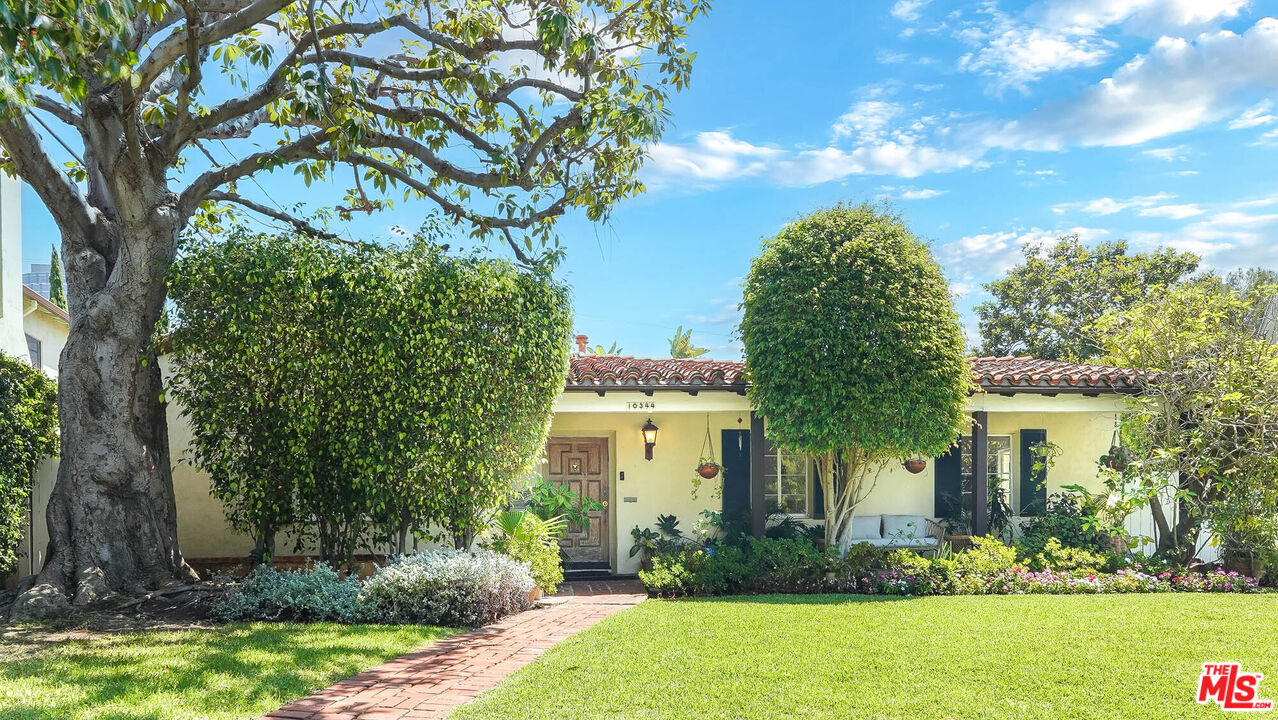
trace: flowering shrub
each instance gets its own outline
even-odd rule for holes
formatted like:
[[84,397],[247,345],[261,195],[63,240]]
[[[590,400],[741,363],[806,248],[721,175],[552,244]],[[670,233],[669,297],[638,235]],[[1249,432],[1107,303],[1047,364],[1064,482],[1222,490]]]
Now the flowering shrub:
[[322,621],[353,622],[359,620],[361,615],[358,603],[360,584],[354,574],[343,578],[326,563],[319,563],[310,568],[288,571],[279,571],[267,565],[258,565],[215,609],[216,614],[227,621]]
[[478,626],[492,622],[506,615],[527,609],[531,605],[527,594],[536,586],[528,565],[492,551],[459,552],[450,550],[437,550],[395,557],[366,580],[359,594],[360,607],[366,616],[379,622],[433,624],[459,626]]
[[860,551],[852,564],[827,557],[812,547],[806,551],[775,543],[799,541],[755,540],[744,548],[692,549],[655,556],[653,569],[639,576],[652,594],[667,597],[695,594],[721,594],[744,591],[783,593],[845,593],[899,595],[998,594],[1083,594],[1173,592],[1252,592],[1258,589],[1257,580],[1224,570],[1200,576],[1173,568],[1157,573],[1139,564],[1110,573],[1099,572],[1098,567],[1110,565],[1108,558],[1086,550],[1063,547],[1049,539],[1038,557],[1039,569],[1017,563],[1015,550],[991,538],[975,538],[971,549],[950,557],[928,558],[907,550],[879,551],[872,556]]

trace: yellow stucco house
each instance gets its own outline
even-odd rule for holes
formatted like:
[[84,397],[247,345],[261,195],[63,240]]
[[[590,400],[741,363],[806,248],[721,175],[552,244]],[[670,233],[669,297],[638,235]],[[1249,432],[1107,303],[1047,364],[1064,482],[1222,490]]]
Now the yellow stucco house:
[[[659,514],[674,514],[689,531],[704,509],[747,515],[754,533],[762,533],[769,512],[777,510],[806,522],[821,522],[823,501],[806,458],[781,452],[767,441],[766,420],[750,410],[743,363],[733,361],[638,358],[578,353],[572,357],[564,391],[556,405],[543,470],[544,476],[606,503],[606,510],[593,513],[589,527],[564,539],[565,552],[576,568],[628,575],[638,571],[638,559],[630,555],[632,527],[652,527]],[[912,473],[899,463],[886,469],[868,500],[858,507],[857,538],[889,544],[906,523],[923,543],[935,519],[954,512],[954,503],[979,508],[988,484],[973,469],[973,458],[985,454],[990,475],[1005,480],[1013,510],[1031,512],[1045,496],[1073,483],[1098,488],[1097,459],[1108,451],[1125,395],[1135,392],[1135,372],[1116,368],[1013,357],[970,359],[974,380],[982,388],[967,401],[973,428],[946,457],[929,460],[922,472]],[[208,478],[186,461],[191,429],[171,404],[169,414],[180,545],[185,556],[197,566],[246,557],[254,542],[228,528],[219,502],[210,496]],[[24,320],[30,337],[39,341],[39,364],[56,376],[57,355],[68,330],[66,313],[28,290]],[[56,460],[41,466],[33,496],[34,517],[20,574],[38,571],[47,539],[41,518],[56,474]],[[1045,478],[1034,476],[1031,446],[1047,440],[1062,451]],[[695,466],[705,453],[717,459],[723,471],[693,494]]]

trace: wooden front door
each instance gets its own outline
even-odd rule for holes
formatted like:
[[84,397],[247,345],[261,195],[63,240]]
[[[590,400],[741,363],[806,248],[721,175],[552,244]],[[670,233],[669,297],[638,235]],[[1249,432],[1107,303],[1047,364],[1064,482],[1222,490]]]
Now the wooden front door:
[[[548,441],[546,479],[558,485],[567,484],[571,491],[603,503],[608,501],[608,440],[604,438],[552,438]],[[571,562],[609,562],[608,509],[588,513],[589,521],[585,527],[569,527],[560,543],[563,554]]]

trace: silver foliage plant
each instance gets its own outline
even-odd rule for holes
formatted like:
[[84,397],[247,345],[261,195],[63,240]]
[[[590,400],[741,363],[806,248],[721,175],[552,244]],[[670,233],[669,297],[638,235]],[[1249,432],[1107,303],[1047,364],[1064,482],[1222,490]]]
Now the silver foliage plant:
[[480,626],[530,607],[529,593],[535,586],[529,565],[499,553],[485,550],[470,551],[436,550],[392,558],[389,564],[378,570],[363,583],[359,597],[361,609],[371,618],[388,623],[411,623],[456,626]]

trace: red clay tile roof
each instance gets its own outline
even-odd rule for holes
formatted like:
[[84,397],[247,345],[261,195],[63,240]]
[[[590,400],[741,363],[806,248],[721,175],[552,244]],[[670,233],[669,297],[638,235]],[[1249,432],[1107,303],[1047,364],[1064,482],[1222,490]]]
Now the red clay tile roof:
[[985,390],[1018,389],[1051,391],[1057,390],[1130,392],[1139,389],[1139,382],[1145,376],[1144,372],[1128,368],[1120,368],[1092,364],[1038,359],[1027,356],[1006,356],[969,358],[977,381]]
[[[635,388],[648,389],[712,389],[743,390],[747,385],[742,362],[693,359],[654,359],[619,356],[579,354],[572,356],[566,390],[591,390]],[[1131,369],[1021,357],[969,357],[975,381],[988,391],[1075,392],[1134,392],[1144,372]]]
[[566,384],[567,389],[623,388],[629,386],[640,388],[670,388],[677,389],[702,387],[741,390],[746,386],[743,378],[744,364],[740,362],[696,359],[650,359],[625,356],[578,354],[571,357],[569,377]]

